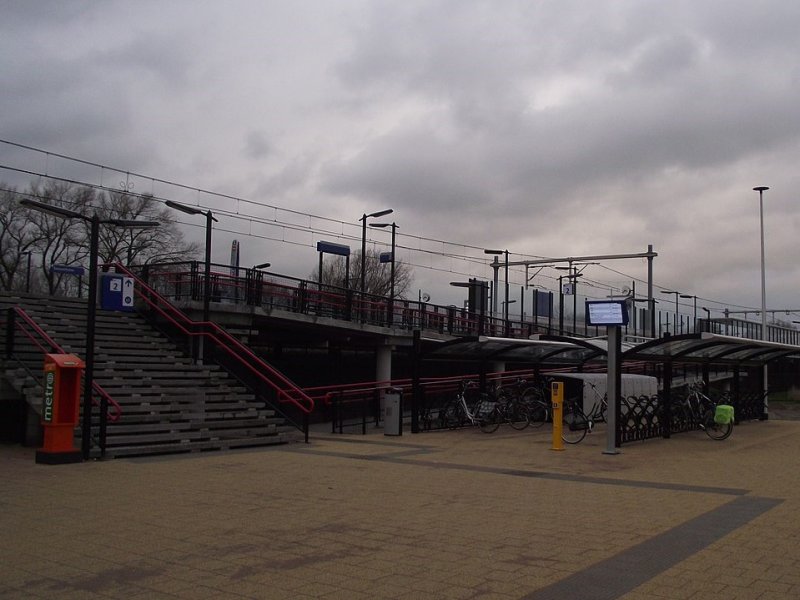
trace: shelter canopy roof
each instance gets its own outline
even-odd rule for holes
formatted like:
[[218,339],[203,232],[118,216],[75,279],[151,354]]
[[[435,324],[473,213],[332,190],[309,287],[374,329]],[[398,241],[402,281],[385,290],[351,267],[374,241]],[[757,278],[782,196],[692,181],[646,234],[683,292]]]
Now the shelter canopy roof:
[[756,366],[780,358],[800,358],[800,346],[728,336],[704,332],[702,333],[686,334],[662,338],[637,345],[623,353],[623,359],[658,361],[670,359],[675,361],[704,362],[715,364],[744,364]]
[[[579,338],[549,335],[538,335],[526,340],[485,336],[470,336],[438,344],[425,353],[428,358],[474,361],[501,361],[527,363],[537,366],[569,366],[578,367],[592,361],[604,361],[608,349],[607,340],[603,338]],[[660,338],[639,344],[623,343],[623,360],[662,362],[666,360],[735,365],[761,365],[769,361],[781,358],[800,358],[800,346],[705,333],[694,333]]]

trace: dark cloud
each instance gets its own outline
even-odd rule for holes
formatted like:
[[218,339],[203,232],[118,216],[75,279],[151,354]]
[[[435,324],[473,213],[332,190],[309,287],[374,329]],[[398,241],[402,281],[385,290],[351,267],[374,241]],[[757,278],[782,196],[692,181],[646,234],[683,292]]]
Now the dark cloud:
[[[710,1],[645,2],[440,0],[255,2],[238,0],[223,4],[153,2],[4,2],[0,29],[0,132],[12,140],[205,188],[335,217],[348,223],[370,207],[392,206],[403,233],[539,255],[641,251],[652,242],[660,253],[657,272],[666,286],[758,302],[752,261],[759,248],[751,187],[770,184],[770,255],[774,293],[792,298],[797,213],[792,193],[800,144],[799,6],[779,0],[751,4]],[[284,254],[306,275],[308,258],[294,248]],[[214,210],[234,201],[217,198]]]
[[267,156],[271,151],[271,145],[268,138],[263,132],[256,131],[252,131],[245,137],[245,155],[250,158],[261,159]]

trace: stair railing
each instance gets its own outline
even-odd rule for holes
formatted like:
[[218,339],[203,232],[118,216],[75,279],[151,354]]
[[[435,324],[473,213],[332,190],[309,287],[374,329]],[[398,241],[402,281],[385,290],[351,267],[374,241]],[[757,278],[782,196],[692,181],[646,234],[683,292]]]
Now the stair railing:
[[138,296],[153,310],[175,327],[184,335],[191,337],[201,337],[212,342],[228,356],[244,368],[260,382],[264,384],[276,394],[278,402],[290,404],[302,412],[303,418],[302,428],[307,438],[308,434],[308,416],[314,409],[314,400],[293,382],[279,371],[256,355],[252,350],[236,339],[214,322],[195,321],[146,284],[141,278],[120,263],[105,265],[114,268],[117,272],[133,278],[140,292]]
[[[14,353],[14,331],[19,330],[43,354],[53,353],[58,354],[68,353],[56,342],[19,306],[8,308],[6,336],[6,355],[9,359]],[[93,392],[108,403],[107,419],[115,423],[119,419],[122,413],[122,407],[94,380],[92,386]],[[91,403],[95,406],[100,406],[102,402],[93,395]],[[35,376],[25,365],[21,363],[31,376]],[[22,320],[32,331],[26,328],[18,319]],[[40,340],[33,335],[39,336]]]

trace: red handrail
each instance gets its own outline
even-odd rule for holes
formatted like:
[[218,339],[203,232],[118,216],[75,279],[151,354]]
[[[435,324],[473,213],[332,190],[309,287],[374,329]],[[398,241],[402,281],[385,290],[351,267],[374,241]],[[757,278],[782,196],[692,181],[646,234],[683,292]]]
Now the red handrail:
[[[203,336],[215,342],[230,356],[236,359],[258,378],[269,386],[277,393],[279,401],[292,403],[304,413],[309,414],[314,410],[314,400],[288,378],[260,358],[246,346],[234,338],[226,331],[213,322],[194,321],[145,283],[136,275],[120,263],[108,265],[114,267],[116,271],[132,277],[139,287],[148,293],[139,295],[144,301],[183,333],[189,336]],[[155,298],[166,306],[166,311],[149,297]],[[193,331],[196,325],[204,326],[202,332]],[[276,384],[276,380],[286,388],[282,388]],[[212,329],[214,333],[209,333],[204,329]],[[264,376],[266,371],[271,377]],[[251,360],[244,360],[243,356]]]
[[[56,342],[19,306],[11,307],[13,312],[22,319],[54,350],[59,354],[66,354],[66,351]],[[108,417],[110,421],[116,422],[122,414],[122,408],[96,381],[92,381],[92,390],[107,401],[110,407],[114,409],[113,413],[109,412]],[[17,322],[14,322],[16,326],[44,354],[49,353],[46,349],[34,339],[32,335]],[[92,396],[92,403],[97,407],[100,403]]]

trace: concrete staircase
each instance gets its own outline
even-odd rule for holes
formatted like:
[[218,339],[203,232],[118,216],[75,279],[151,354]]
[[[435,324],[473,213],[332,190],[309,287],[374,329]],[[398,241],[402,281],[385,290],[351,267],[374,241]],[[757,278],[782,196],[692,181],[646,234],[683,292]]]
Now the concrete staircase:
[[[138,313],[97,310],[94,378],[123,409],[118,422],[108,422],[106,456],[129,456],[212,450],[281,443],[301,438],[300,433],[219,367],[214,365],[197,365],[174,344],[153,328]],[[19,305],[67,352],[84,357],[86,301],[0,292],[0,305],[4,322],[7,306]],[[21,342],[15,354],[18,361],[4,361],[2,372],[8,384],[38,410],[42,395],[38,375],[42,370],[42,353]],[[97,439],[99,417],[94,417],[92,438]]]

